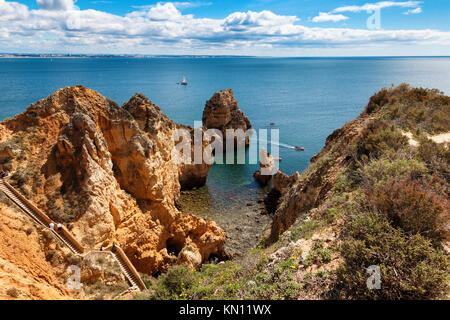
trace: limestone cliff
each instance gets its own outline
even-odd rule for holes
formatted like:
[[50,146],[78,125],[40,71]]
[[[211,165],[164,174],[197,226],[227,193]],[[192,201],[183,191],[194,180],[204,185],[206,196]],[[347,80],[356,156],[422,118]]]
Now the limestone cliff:
[[[281,194],[266,244],[268,260],[265,270],[270,276],[276,275],[277,269],[290,264],[294,271],[290,278],[303,289],[293,292],[292,299],[373,299],[377,300],[420,299],[448,299],[448,254],[450,246],[450,205],[449,196],[450,150],[448,141],[439,139],[450,132],[450,98],[437,90],[410,87],[403,84],[397,87],[385,88],[371,97],[364,111],[355,119],[334,132],[327,138],[324,148],[311,160],[311,164],[305,172],[288,176],[279,171],[273,178],[274,191]],[[368,270],[374,266],[381,269],[381,290],[367,290]]]
[[94,91],[81,86],[61,89],[48,97],[29,106],[25,112],[0,124],[0,151],[2,166],[12,171],[11,182],[53,219],[66,223],[70,230],[85,246],[97,248],[115,241],[120,244],[139,271],[151,274],[158,272],[177,262],[186,262],[194,266],[208,259],[210,255],[222,256],[225,234],[214,222],[208,222],[191,215],[184,215],[177,210],[175,203],[180,194],[181,183],[192,186],[204,183],[210,165],[183,167],[175,162],[171,155],[174,145],[173,132],[179,126],[173,122],[155,105],[143,95],[137,94],[121,107],[109,99]]
[[[229,89],[227,90],[222,90],[214,94],[206,103],[202,119],[204,127],[208,129],[217,129],[222,132],[224,140],[224,148],[226,148],[226,130],[231,129],[238,130],[236,129],[241,129],[245,132],[253,127],[248,119],[240,109],[237,101],[234,96],[233,90]],[[249,146],[249,138],[245,137],[245,144]]]
[[[333,195],[334,187],[340,174],[346,170],[351,164],[353,159],[346,151],[348,150],[359,141],[364,127],[368,126],[373,117],[364,113],[355,120],[348,123],[342,128],[337,130],[327,138],[325,146],[320,153],[312,158],[310,167],[302,175],[296,174],[289,177],[281,172],[277,172],[274,177],[274,189],[283,194],[282,204],[275,214],[271,230],[270,240],[274,241],[295,222],[300,215],[318,206],[328,198]],[[340,150],[344,152],[337,152]]]
[[[0,241],[0,299],[72,299],[72,294],[64,287],[64,280],[60,275],[65,272],[64,266],[56,263],[61,257],[63,253],[59,249],[55,243],[42,236],[40,230],[22,214],[16,210],[8,207],[4,204],[0,202],[0,230],[1,234]],[[51,261],[55,262],[54,266]]]

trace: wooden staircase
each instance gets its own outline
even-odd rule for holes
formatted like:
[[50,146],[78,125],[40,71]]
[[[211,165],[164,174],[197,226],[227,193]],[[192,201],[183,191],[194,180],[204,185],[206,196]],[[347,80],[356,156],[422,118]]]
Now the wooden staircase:
[[[12,201],[18,208],[28,216],[37,224],[52,232],[52,234],[64,244],[73,253],[84,257],[83,253],[85,251],[83,247],[64,226],[61,231],[54,230],[48,227],[52,221],[52,220],[6,181],[1,179],[0,180],[0,191],[4,193],[6,197]],[[114,253],[111,247],[105,250],[110,252],[117,261],[122,271],[132,286],[125,292],[130,292],[136,289],[143,291],[147,289],[134,266],[123,251],[119,246],[115,246]]]
[[132,287],[135,287],[142,291],[146,290],[146,286],[140,277],[139,274],[122,249],[118,246],[115,247],[115,253],[111,247],[106,250],[110,250],[120,266],[121,269],[130,283]]

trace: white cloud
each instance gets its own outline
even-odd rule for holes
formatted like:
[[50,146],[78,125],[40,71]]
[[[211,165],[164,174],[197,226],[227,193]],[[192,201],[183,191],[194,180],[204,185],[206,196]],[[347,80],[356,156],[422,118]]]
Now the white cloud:
[[312,21],[317,23],[322,22],[329,22],[329,21],[333,22],[337,22],[349,19],[349,18],[341,14],[333,14],[322,12],[321,12],[318,14],[320,15],[313,18]]
[[74,0],[37,0],[37,5],[38,3],[39,8],[46,10],[70,10],[74,8]]
[[148,5],[133,5],[132,8],[136,9],[147,10],[152,8],[158,5],[163,5],[169,3],[173,4],[176,8],[181,8],[179,9],[188,8],[192,8],[204,6],[208,6],[212,5],[212,2],[190,2],[187,1],[183,2],[159,2],[155,5],[156,4]]
[[382,1],[375,3],[367,3],[361,6],[355,6],[357,5],[349,6],[344,6],[335,9],[331,12],[336,13],[351,12],[356,13],[366,11],[370,11],[392,7],[414,8],[419,6],[423,1],[406,1],[402,2],[390,1]]
[[407,15],[414,14],[418,14],[422,13],[422,8],[420,7],[417,8],[408,10],[409,11],[407,11],[403,13]]
[[28,16],[28,7],[22,4],[15,2],[7,2],[4,0],[0,0],[0,21],[9,21],[13,20],[26,19]]
[[[140,9],[123,16],[116,15],[96,10],[31,10],[26,6],[13,1],[0,0],[0,52],[33,50],[43,52],[93,52],[114,53],[123,52],[132,53],[139,52],[154,53],[157,49],[167,53],[172,52],[247,52],[259,48],[267,53],[273,50],[296,48],[352,47],[413,44],[418,45],[428,45],[433,44],[450,45],[450,32],[431,30],[371,30],[344,28],[312,28],[300,25],[298,17],[278,15],[270,11],[252,12],[235,12],[222,19],[197,18],[192,15],[183,14],[173,3],[160,3],[148,9]],[[340,16],[335,13],[328,16]]]
[[191,8],[205,6],[211,6],[212,4],[212,2],[171,2],[178,8]]
[[157,5],[151,8],[150,9],[147,14],[147,18],[151,20],[159,21],[176,20],[180,19],[182,16],[181,12],[176,8],[174,4],[170,3],[163,4],[159,3]]
[[265,11],[257,12],[250,11],[246,12],[237,12],[233,13],[226,17],[224,22],[224,26],[229,29],[240,30],[244,30],[250,28],[258,27],[277,26],[290,25],[299,20],[296,16],[282,16],[274,14],[270,11],[264,10]]

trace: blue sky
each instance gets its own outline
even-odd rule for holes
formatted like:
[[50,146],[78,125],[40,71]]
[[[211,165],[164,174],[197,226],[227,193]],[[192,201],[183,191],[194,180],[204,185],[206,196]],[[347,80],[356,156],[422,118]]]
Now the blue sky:
[[450,1],[442,0],[414,1],[371,1],[349,0],[344,1],[318,0],[201,0],[169,2],[138,0],[133,1],[97,0],[20,0],[12,1],[0,0],[0,52],[99,53],[180,54],[228,54],[285,56],[414,55],[450,55]]

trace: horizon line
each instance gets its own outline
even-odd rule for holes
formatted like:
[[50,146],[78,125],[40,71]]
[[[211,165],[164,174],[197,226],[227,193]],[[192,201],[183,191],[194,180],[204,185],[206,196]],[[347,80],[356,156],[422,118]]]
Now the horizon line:
[[332,56],[276,56],[254,55],[242,55],[220,54],[122,54],[100,53],[16,53],[0,52],[0,58],[12,58],[6,56],[19,57],[50,58],[69,57],[129,57],[127,58],[138,57],[145,58],[152,57],[230,57],[253,58],[450,58],[450,55],[373,55],[364,55]]

